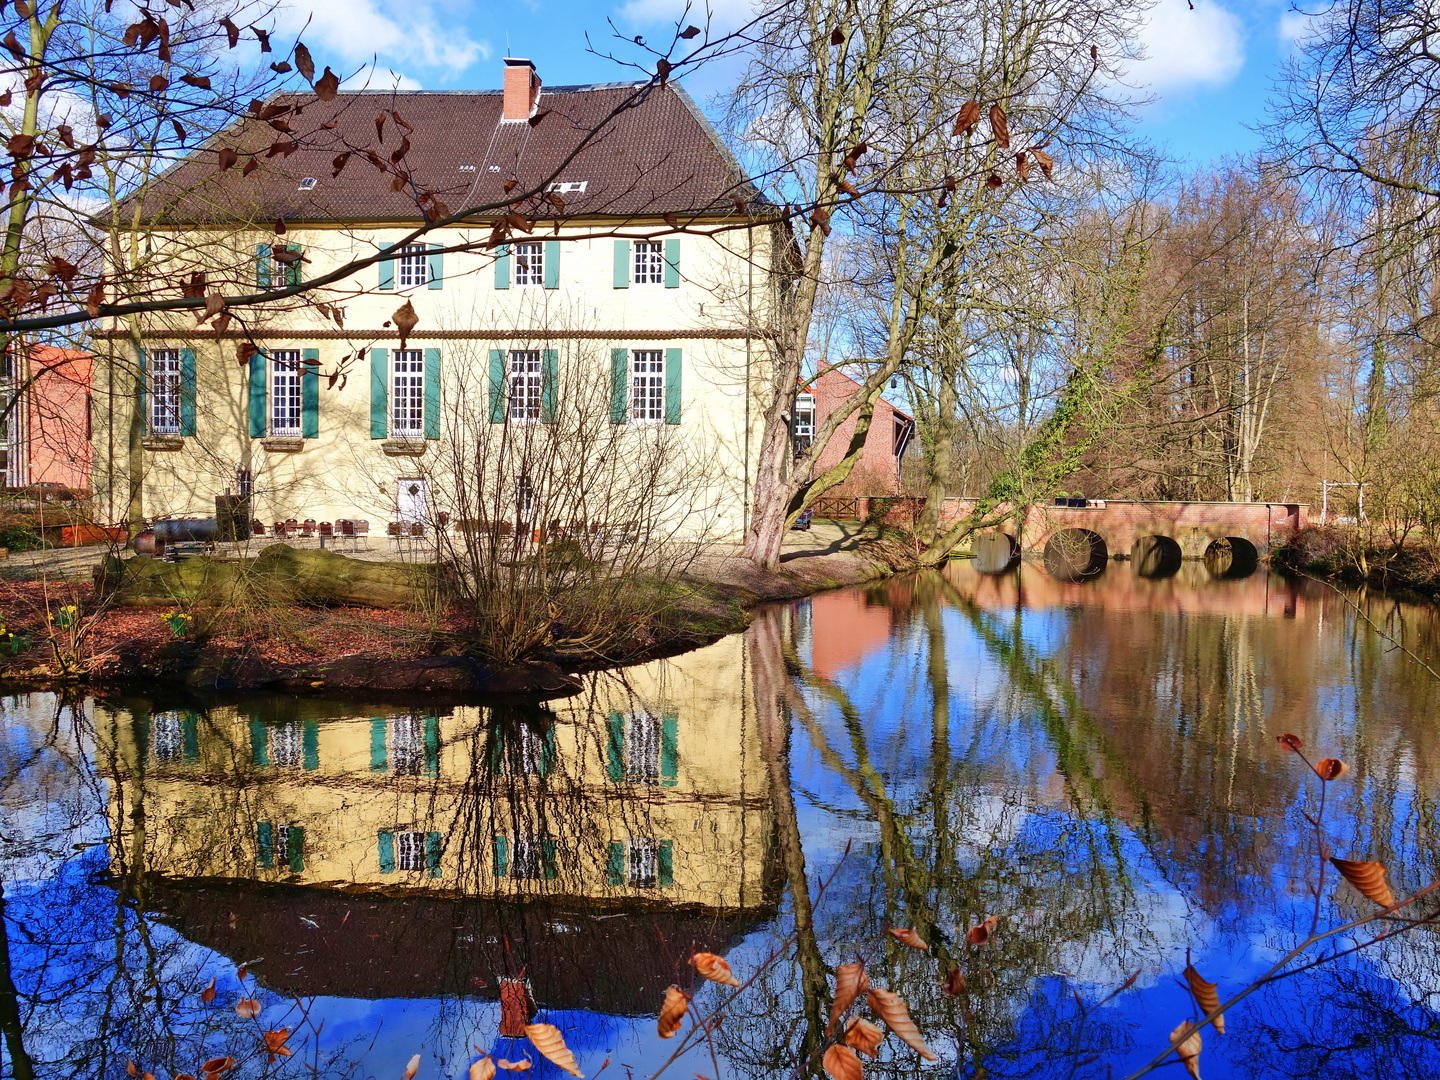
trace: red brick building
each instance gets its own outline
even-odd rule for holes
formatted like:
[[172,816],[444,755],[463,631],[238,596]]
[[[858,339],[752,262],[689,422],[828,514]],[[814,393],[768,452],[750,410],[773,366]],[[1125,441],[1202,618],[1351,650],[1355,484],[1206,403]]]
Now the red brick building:
[[42,484],[81,490],[90,488],[92,456],[92,358],[89,353],[34,344],[21,352],[9,352],[0,357],[0,401],[7,405],[17,392],[22,400],[9,413],[0,432],[0,486],[21,487]]
[[[831,491],[831,495],[863,495],[878,496],[898,494],[901,490],[901,464],[905,454],[914,443],[915,420],[882,398],[877,402],[861,456],[847,480]],[[797,452],[807,447],[816,430],[859,386],[858,382],[834,367],[825,367],[811,384],[808,392],[798,395],[794,426],[794,440]],[[820,456],[816,471],[817,475],[839,463],[846,454],[858,420],[852,415],[837,431]]]

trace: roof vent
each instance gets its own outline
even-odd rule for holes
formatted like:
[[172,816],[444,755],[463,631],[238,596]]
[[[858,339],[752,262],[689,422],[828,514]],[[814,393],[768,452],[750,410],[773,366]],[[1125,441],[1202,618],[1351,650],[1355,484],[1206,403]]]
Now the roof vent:
[[581,194],[585,193],[589,181],[568,181],[564,182],[554,182],[546,189],[550,192],[558,194]]
[[317,183],[316,177],[305,177],[300,182],[298,190],[307,191],[314,189]]

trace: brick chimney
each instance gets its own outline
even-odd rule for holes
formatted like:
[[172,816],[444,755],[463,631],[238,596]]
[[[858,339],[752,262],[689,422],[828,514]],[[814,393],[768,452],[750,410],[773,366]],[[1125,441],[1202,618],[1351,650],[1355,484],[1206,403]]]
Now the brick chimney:
[[519,58],[505,58],[503,90],[503,119],[509,121],[529,119],[537,102],[542,82],[536,73],[534,65],[530,60]]

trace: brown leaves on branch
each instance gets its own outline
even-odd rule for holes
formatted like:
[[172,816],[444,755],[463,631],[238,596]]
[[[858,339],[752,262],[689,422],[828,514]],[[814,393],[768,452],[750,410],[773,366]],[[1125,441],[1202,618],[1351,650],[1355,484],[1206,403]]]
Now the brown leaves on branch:
[[1042,149],[1034,148],[1030,152],[1031,156],[1039,167],[1047,180],[1052,179],[1053,162],[1053,158]]
[[1290,733],[1286,733],[1277,737],[1277,743],[1284,749],[1290,752],[1297,753],[1303,748],[1303,742],[1296,736]]
[[1346,880],[1367,898],[1384,908],[1389,908],[1395,905],[1395,897],[1386,880],[1386,871],[1383,865],[1374,861],[1354,861],[1331,857],[1330,861],[1339,871]]
[[413,331],[419,320],[411,302],[407,300],[405,304],[392,315],[392,320],[398,329],[400,337],[400,349],[405,350],[407,337]]
[[1340,759],[1332,758],[1325,758],[1313,764],[1313,770],[1320,779],[1327,782],[1340,779],[1348,772],[1349,768],[1347,763]]
[[180,81],[201,90],[212,90],[211,82],[208,76],[198,76],[190,74],[185,74],[180,77]]
[[660,58],[657,62],[657,74],[662,86],[666,85],[672,66],[666,59]]
[[526,1057],[519,1061],[513,1062],[503,1058],[499,1059],[497,1063],[500,1068],[510,1071],[521,1072],[528,1071],[532,1066],[532,1060]]
[[[86,300],[86,310],[90,317],[98,317],[100,313],[100,308],[104,301],[104,282],[96,282],[88,292]],[[210,991],[212,1001],[214,996],[214,980],[212,979]]]
[[217,292],[212,292],[205,297],[205,308],[197,317],[197,324],[202,324],[208,320],[222,313],[225,309],[226,303],[222,295]]
[[860,157],[864,155],[868,150],[868,143],[862,142],[847,151],[842,161],[842,167],[847,170],[853,171],[858,163]]
[[700,35],[702,31],[697,26],[689,25],[678,35],[681,40],[689,40]]
[[259,1015],[262,1010],[261,1003],[257,1000],[247,997],[238,1001],[235,1007],[237,1014],[246,1019],[253,1019]]
[[965,979],[961,970],[957,967],[949,970],[941,986],[944,993],[957,997],[965,993],[967,988]]
[[403,1080],[412,1080],[418,1072],[421,1061],[421,1055],[416,1052],[409,1061],[403,1075]]
[[469,1080],[493,1080],[496,1074],[496,1066],[489,1056],[483,1056],[470,1066],[469,1073]]
[[237,343],[236,352],[238,364],[243,367],[248,365],[253,357],[259,352],[258,347],[249,341],[242,341]]
[[976,945],[983,945],[990,939],[998,925],[998,916],[991,915],[967,932],[966,939],[969,944]]
[[952,136],[968,135],[979,119],[981,114],[980,104],[974,99],[965,101],[956,117],[952,131]]
[[273,1064],[280,1057],[292,1057],[292,1052],[286,1044],[291,1030],[287,1027],[281,1029],[265,1032],[262,1038],[268,1057],[268,1063]]
[[832,31],[830,37],[830,44],[833,46],[838,46],[844,43],[846,36],[841,27],[837,25]]
[[832,1045],[823,1056],[824,1072],[834,1080],[861,1080],[863,1072],[860,1062],[853,1049],[844,1045]]
[[925,1043],[909,1014],[905,1001],[898,995],[890,991],[872,987],[866,994],[867,1004],[904,1043],[917,1051],[924,1060],[933,1061],[939,1060]]
[[879,1027],[860,1017],[855,1017],[847,1025],[845,1035],[846,1044],[856,1050],[874,1059],[878,1057],[878,1050],[885,1037],[884,1033]]
[[575,1057],[565,1043],[562,1035],[553,1025],[541,1024],[527,1024],[524,1029],[526,1035],[542,1055],[558,1067],[568,1073],[583,1080],[583,1075],[578,1068]]
[[698,952],[690,959],[698,974],[712,982],[738,988],[742,983],[733,973],[727,962],[716,954],[705,952]]
[[222,172],[235,165],[238,160],[238,154],[236,150],[230,147],[222,147],[218,153],[218,171]]
[[230,1056],[209,1059],[201,1065],[201,1072],[208,1080],[212,1080],[236,1065],[236,1059]]
[[1025,152],[1021,151],[1016,156],[1016,166],[1017,174],[1022,182],[1028,182],[1030,170],[1029,160]]
[[313,83],[315,70],[312,57],[307,47],[297,41],[294,51],[294,57],[295,67],[306,81]]
[[232,49],[236,47],[238,43],[240,30],[233,22],[232,20],[227,17],[219,21],[219,25],[226,31],[228,42],[228,47]]
[[[1220,1003],[1216,984],[1206,981],[1190,963],[1183,972],[1188,987],[1204,1014],[1208,1016],[1219,1008]],[[1224,1018],[1222,1013],[1214,1017],[1213,1023],[1216,1031],[1221,1035],[1225,1034]]]
[[1010,149],[1010,134],[1006,117],[1002,107],[996,102],[990,107],[989,118],[993,134],[997,145],[1002,149]]
[[1200,1080],[1200,1075],[1198,1062],[1202,1046],[1201,1036],[1198,1030],[1193,1029],[1192,1025],[1187,1022],[1176,1027],[1170,1034],[1169,1039],[1175,1046],[1175,1051],[1189,1073],[1196,1080]]
[[332,100],[338,95],[339,85],[339,78],[327,65],[321,77],[314,84],[314,89],[317,96],[321,101],[328,102]]
[[891,927],[886,929],[889,935],[899,942],[911,948],[928,952],[929,946],[914,929]]
[[858,961],[839,965],[836,970],[836,988],[826,1033],[832,1031],[837,1021],[850,1007],[858,997],[869,989],[869,981],[862,962]]
[[665,999],[657,1021],[658,1034],[660,1038],[672,1038],[676,1034],[687,1011],[690,1002],[688,997],[673,984],[667,989]]

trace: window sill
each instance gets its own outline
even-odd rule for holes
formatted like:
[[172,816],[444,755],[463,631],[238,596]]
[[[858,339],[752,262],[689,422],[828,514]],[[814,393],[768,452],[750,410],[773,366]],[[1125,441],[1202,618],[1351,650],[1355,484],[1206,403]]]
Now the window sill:
[[263,449],[268,452],[295,453],[301,452],[304,447],[304,439],[299,436],[272,436],[261,439],[261,444]]
[[178,451],[183,449],[185,441],[183,437],[177,434],[153,434],[142,437],[142,447],[149,451]]
[[390,438],[381,442],[381,450],[388,456],[401,456],[418,457],[423,455],[427,447],[427,441],[421,436],[407,437]]

